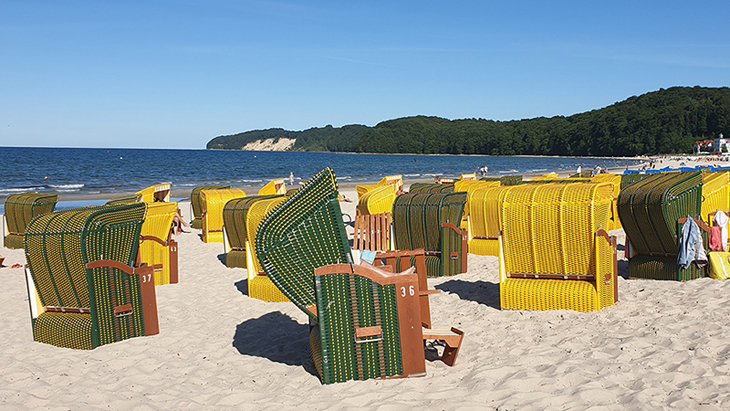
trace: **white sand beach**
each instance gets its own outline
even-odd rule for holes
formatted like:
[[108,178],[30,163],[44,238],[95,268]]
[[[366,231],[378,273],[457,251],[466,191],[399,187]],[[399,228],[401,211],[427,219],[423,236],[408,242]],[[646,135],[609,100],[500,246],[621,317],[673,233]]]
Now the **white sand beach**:
[[[467,274],[429,280],[429,286],[443,291],[430,297],[433,324],[436,328],[458,327],[466,333],[455,367],[449,367],[439,361],[427,361],[427,375],[420,378],[358,381],[321,385],[309,356],[307,316],[292,304],[263,302],[246,296],[246,269],[228,269],[222,262],[223,244],[201,242],[198,229],[178,235],[180,283],[156,287],[161,333],[106,345],[90,351],[74,350],[33,342],[28,300],[22,268],[9,268],[25,262],[23,250],[0,249],[5,261],[0,274],[0,410],[200,410],[233,409],[260,410],[423,409],[436,410],[689,409],[712,410],[730,409],[730,282],[705,278],[683,283],[676,282],[626,279],[627,262],[623,257],[624,232],[614,231],[619,237],[619,303],[598,312],[548,311],[502,311],[499,307],[498,258],[470,255]],[[342,203],[343,212],[355,217],[355,203]],[[358,198],[351,186],[342,190],[348,198]],[[181,203],[180,209],[190,220],[189,204]]]

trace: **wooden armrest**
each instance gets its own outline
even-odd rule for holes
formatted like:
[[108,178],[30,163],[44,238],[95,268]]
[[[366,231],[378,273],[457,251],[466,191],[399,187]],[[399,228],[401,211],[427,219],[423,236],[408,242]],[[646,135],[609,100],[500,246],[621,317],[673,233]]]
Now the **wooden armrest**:
[[443,341],[446,345],[443,353],[441,359],[444,363],[450,366],[454,365],[464,336],[464,332],[453,327],[449,330],[435,330],[424,328],[422,331],[424,341],[428,339],[433,340]]

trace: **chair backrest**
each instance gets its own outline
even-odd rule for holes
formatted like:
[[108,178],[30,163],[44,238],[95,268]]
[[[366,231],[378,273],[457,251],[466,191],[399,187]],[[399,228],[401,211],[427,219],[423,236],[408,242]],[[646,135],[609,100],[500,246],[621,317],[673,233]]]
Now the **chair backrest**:
[[256,239],[256,234],[259,227],[268,214],[281,203],[286,200],[285,196],[281,195],[263,199],[252,204],[249,209],[246,216],[246,226],[248,243],[250,248],[250,260],[247,265],[248,275],[251,280],[254,276],[263,271],[254,246]]
[[203,186],[195,187],[191,192],[191,202],[193,217],[196,219],[200,219],[202,215],[202,206],[200,200],[200,192],[203,190],[231,189],[231,185],[205,185]]
[[204,242],[224,242],[222,233],[223,229],[223,210],[226,204],[229,201],[235,198],[243,198],[247,196],[243,190],[231,188],[231,189],[200,190],[200,198],[203,212],[202,221],[202,238]]
[[351,263],[352,258],[339,204],[336,179],[333,170],[325,168],[304,184],[298,192],[281,203],[263,220],[256,233],[255,248],[264,271],[279,289],[296,305],[310,316],[316,319],[317,315],[312,309],[315,303],[314,269],[328,264]]
[[53,211],[58,200],[58,194],[43,194],[35,192],[29,193],[21,193],[8,196],[4,205],[4,211],[7,223],[6,229],[9,233],[22,235],[32,219],[42,214],[49,213]]
[[237,249],[241,250],[245,249],[245,244],[248,238],[247,223],[247,216],[252,205],[257,202],[267,199],[280,197],[276,195],[258,195],[249,197],[237,198],[228,201],[223,208],[223,219],[226,230],[226,234],[229,246],[233,249]]
[[467,196],[466,192],[445,193],[425,191],[427,192],[411,192],[397,196],[393,206],[393,222],[395,249],[413,250],[419,248],[423,248],[428,252],[436,252],[441,251],[441,228],[443,223],[449,223],[458,227],[461,221]]
[[141,190],[136,193],[138,197],[138,201],[147,203],[160,202],[170,202],[171,182],[165,182],[163,183],[159,183]]
[[285,181],[282,177],[281,179],[276,179],[272,180],[264,186],[258,191],[258,195],[282,195],[286,193],[286,188]]
[[622,225],[631,244],[638,254],[650,254],[654,253],[676,255],[678,251],[677,244],[677,221],[688,215],[699,218],[701,204],[702,184],[702,171],[694,172],[676,172],[651,174],[649,177],[623,188],[618,197],[618,211]]
[[449,184],[423,183],[412,183],[409,189],[409,193],[437,192],[444,193],[454,192],[454,184]]
[[502,215],[502,205],[504,198],[508,192],[517,186],[497,186],[479,188],[470,193],[468,205],[471,219],[471,233],[472,237],[487,239],[497,239],[502,227],[503,220]]
[[507,273],[518,273],[576,275],[584,275],[596,272],[595,234],[600,229],[605,229],[608,224],[612,195],[612,186],[608,183],[580,183],[570,184],[554,183],[555,184],[519,185],[505,192],[503,204],[503,237],[504,257]]
[[[154,202],[152,203],[147,203],[147,210],[145,219],[141,229],[140,235],[154,237],[165,243],[170,237],[170,233],[174,217],[177,211],[178,202]],[[145,263],[154,268],[155,284],[166,284],[170,283],[169,250],[165,250],[165,246],[151,239],[143,239],[140,244],[139,250],[140,262]]]
[[396,184],[383,184],[385,185],[380,185],[366,192],[358,198],[357,212],[362,215],[375,214],[390,212],[397,193],[399,188]]
[[[726,210],[730,209],[730,172],[726,171],[717,171],[713,172],[703,172],[701,215],[703,219],[710,213],[719,210]],[[710,220],[705,222],[709,224]]]

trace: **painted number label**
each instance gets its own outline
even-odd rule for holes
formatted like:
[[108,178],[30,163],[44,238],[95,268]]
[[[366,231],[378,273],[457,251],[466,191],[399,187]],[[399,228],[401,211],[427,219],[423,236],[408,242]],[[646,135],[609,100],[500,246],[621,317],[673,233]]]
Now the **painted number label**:
[[152,281],[152,275],[154,274],[149,274],[145,275],[141,275],[142,281],[142,283],[146,283]]
[[401,287],[401,293],[402,297],[406,297],[408,295],[413,296],[415,295],[415,291],[413,286],[412,285],[408,287],[408,291],[406,291],[406,287],[404,286]]

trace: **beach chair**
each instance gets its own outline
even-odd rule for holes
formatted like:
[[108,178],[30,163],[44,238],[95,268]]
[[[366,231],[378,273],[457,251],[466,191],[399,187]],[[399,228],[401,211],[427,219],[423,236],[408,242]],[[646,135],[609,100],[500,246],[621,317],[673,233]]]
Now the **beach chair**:
[[426,192],[410,192],[397,197],[393,206],[393,227],[394,249],[399,250],[412,250],[423,248],[426,253],[427,276],[449,276],[467,271],[467,231],[459,227],[462,217],[467,196],[466,192],[445,193],[424,191]]
[[202,221],[201,228],[201,238],[203,242],[215,242],[224,243],[223,224],[223,209],[227,202],[235,198],[243,198],[247,196],[244,191],[240,189],[230,188],[232,189],[223,189],[201,190],[200,197],[202,213],[201,220]]
[[203,186],[195,187],[192,191],[190,196],[191,212],[193,219],[191,222],[191,227],[195,229],[202,229],[202,205],[200,199],[200,192],[204,190],[230,189],[231,185],[205,185]]
[[712,220],[704,220],[705,217],[716,211],[721,210],[727,212],[730,208],[730,172],[724,171],[707,172],[703,171],[702,176],[702,198],[700,215],[707,225],[711,225]]
[[389,175],[382,178],[379,182],[375,184],[361,185],[356,185],[356,189],[358,197],[359,198],[367,192],[378,187],[385,185],[393,184],[397,187],[396,191],[403,186],[403,182],[402,175]]
[[479,180],[488,181],[499,181],[501,185],[505,186],[510,185],[518,185],[523,183],[523,175],[506,175],[499,177],[483,177]]
[[472,179],[465,180],[459,180],[454,183],[454,192],[467,192],[467,200],[465,204],[461,222],[459,227],[467,231],[467,241],[472,240],[472,233],[470,211],[471,213],[470,200],[477,189],[486,187],[499,186],[499,181],[488,181]]
[[138,263],[145,264],[154,270],[154,285],[173,284],[178,283],[178,242],[172,238],[171,229],[174,217],[177,212],[178,202],[154,202],[147,204],[146,216],[141,228]]
[[392,211],[392,206],[400,188],[395,184],[386,184],[373,188],[362,195],[358,196],[357,214],[378,214]]
[[7,197],[4,204],[4,222],[3,226],[4,234],[4,247],[11,249],[22,249],[24,246],[24,234],[27,226],[37,216],[48,213],[53,212],[58,199],[58,194],[43,194],[35,192],[27,193],[14,194]]
[[682,269],[677,263],[679,230],[677,221],[689,215],[700,219],[702,192],[702,171],[697,171],[683,172],[655,173],[622,189],[618,198],[618,210],[621,222],[626,234],[629,259],[629,277],[685,281],[705,276],[705,269],[694,264]]
[[613,192],[612,191],[613,198],[611,208],[611,215],[609,221],[608,230],[612,230],[622,228],[622,227],[618,212],[618,197],[620,193],[623,178],[620,174],[600,173],[590,178],[590,182],[607,182],[612,184]]
[[559,184],[520,185],[506,192],[502,203],[503,223],[500,248],[500,304],[503,309],[534,310],[566,309],[580,311],[598,310],[614,304],[618,299],[617,280],[616,237],[609,237],[606,231],[612,198],[612,188],[610,183],[593,183]]
[[265,195],[234,199],[227,203],[223,211],[224,223],[227,242],[226,266],[231,267],[240,267],[247,268],[247,285],[249,297],[272,302],[285,302],[289,300],[273,283],[266,275],[259,262],[254,245],[256,231],[261,222],[270,210],[287,198],[283,195]]
[[141,190],[136,193],[139,202],[151,203],[158,202],[170,202],[171,186],[171,182],[166,182],[164,183],[159,183]]
[[272,180],[261,188],[258,192],[258,196],[269,195],[281,195],[286,194],[286,186],[285,181],[282,177],[282,179],[276,179]]
[[424,193],[422,192],[431,193],[449,193],[454,192],[454,184],[447,184],[425,183],[413,183],[409,189],[409,193]]
[[480,255],[500,256],[499,236],[503,226],[502,204],[506,195],[511,190],[518,186],[513,184],[510,186],[494,186],[484,187],[474,190],[469,197],[469,204],[471,235],[468,244],[469,253]]
[[[464,334],[459,331],[423,331],[420,310],[421,290],[419,286],[419,273],[414,273],[412,268],[408,271],[396,274],[374,267],[354,265],[339,206],[336,181],[333,171],[327,168],[313,177],[293,196],[284,201],[265,218],[257,230],[255,245],[260,262],[267,275],[282,292],[310,318],[310,352],[321,381],[326,384],[356,379],[417,376],[425,374],[424,336],[436,336],[442,340],[451,342],[451,349]],[[449,362],[458,352],[458,345],[445,359]]]
[[153,272],[150,266],[134,267],[142,224],[145,217],[146,203],[127,203],[74,209],[42,215],[32,221],[25,234],[26,276],[34,340],[56,346],[78,349],[92,349],[98,346],[138,336],[157,334],[159,330]]

